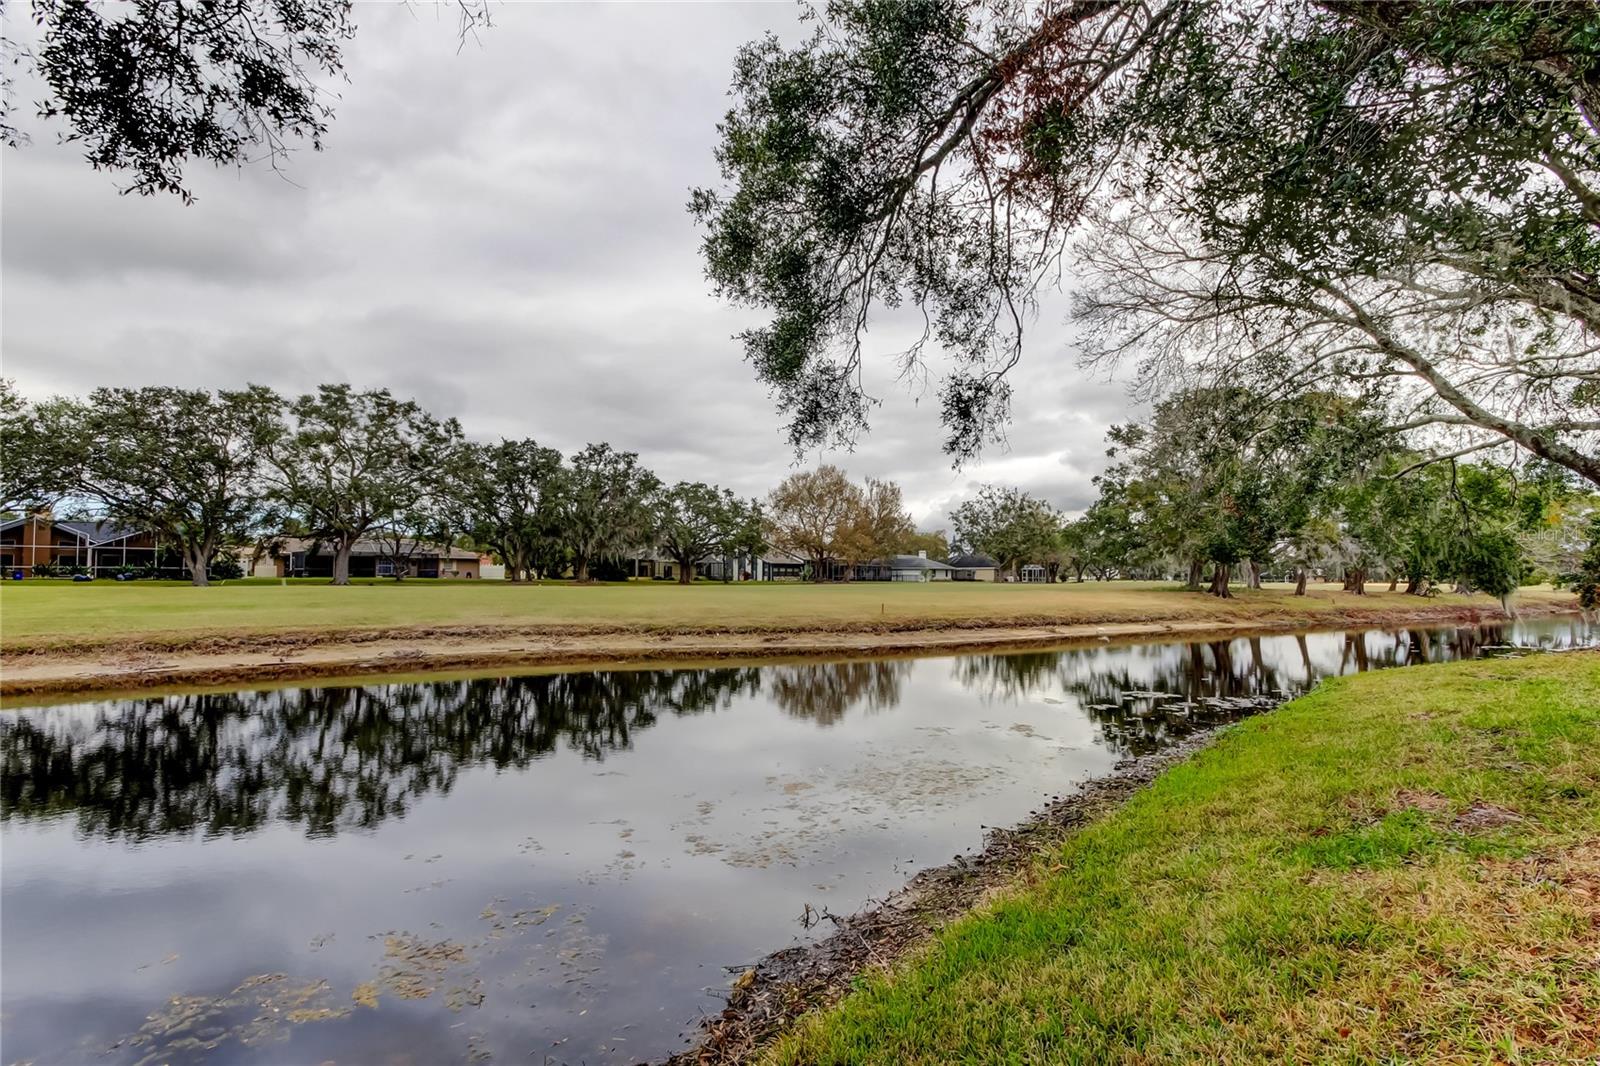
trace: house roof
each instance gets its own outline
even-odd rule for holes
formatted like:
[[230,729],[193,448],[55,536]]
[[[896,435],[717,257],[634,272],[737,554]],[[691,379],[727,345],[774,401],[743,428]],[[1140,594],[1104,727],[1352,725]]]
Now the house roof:
[[[403,539],[400,546],[402,554],[430,556],[462,561],[479,559],[479,552],[451,546],[446,548],[431,542]],[[391,546],[378,537],[361,537],[354,543],[352,550],[352,556],[388,556],[391,552]],[[310,538],[284,538],[280,552],[284,555],[300,552],[310,552],[313,545],[319,543]],[[320,542],[320,554],[332,554],[332,546],[325,541]]]
[[953,568],[948,564],[916,555],[896,555],[885,559],[875,561],[874,565],[887,565],[890,569],[903,570],[948,570]]
[[952,568],[962,569],[998,568],[998,562],[987,556],[979,554],[965,554],[951,557],[948,562]]
[[[65,530],[92,545],[113,542],[144,534],[144,530],[118,526],[108,521],[72,520],[61,520],[45,518],[52,527]],[[0,530],[10,529],[28,522],[33,516],[20,516],[0,523]]]
[[107,521],[69,521],[55,521],[55,526],[68,529],[85,538],[91,545],[118,541],[143,534],[145,531],[134,528],[117,526]]

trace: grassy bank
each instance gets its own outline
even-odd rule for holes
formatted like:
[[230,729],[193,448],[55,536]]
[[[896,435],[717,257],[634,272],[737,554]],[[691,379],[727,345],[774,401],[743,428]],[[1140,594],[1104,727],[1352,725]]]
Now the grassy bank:
[[[829,585],[636,583],[604,586],[516,586],[501,582],[414,581],[335,588],[326,584],[225,584],[206,588],[138,583],[0,583],[0,640],[8,650],[114,641],[153,641],[180,644],[192,638],[464,626],[617,626],[659,631],[736,630],[790,630],[990,624],[1073,624],[1126,621],[1239,623],[1257,620],[1337,626],[1354,611],[1365,625],[1382,624],[1387,614],[1430,612],[1441,618],[1470,609],[1497,616],[1499,604],[1489,597],[1440,596],[1429,600],[1378,591],[1364,598],[1343,594],[1336,585],[1316,586],[1308,597],[1294,597],[1287,586],[1240,594],[1228,602],[1162,584],[1131,582],[1036,585],[966,583]],[[1575,604],[1571,595],[1529,590],[1521,598],[1531,607]]]
[[1423,667],[1342,678],[1268,716],[1248,721],[1109,816],[1042,858],[1027,881],[986,909],[949,927],[908,965],[864,979],[837,1009],[809,1018],[772,1056],[783,1063],[1578,1062],[1600,1054],[1600,656],[1587,653]]

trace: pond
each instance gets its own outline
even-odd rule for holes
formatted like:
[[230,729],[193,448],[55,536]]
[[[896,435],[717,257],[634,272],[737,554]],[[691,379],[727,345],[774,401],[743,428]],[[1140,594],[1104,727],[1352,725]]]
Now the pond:
[[632,1062],[677,1051],[745,964],[814,934],[798,921],[807,908],[845,914],[896,889],[911,873],[981,845],[984,826],[1020,822],[1040,799],[1250,706],[1247,697],[1295,694],[1320,677],[1414,662],[1592,643],[1596,635],[1573,619],[1482,629],[1310,634],[938,658],[604,671],[134,698],[16,710],[0,715],[0,928],[4,1061],[125,1063]]

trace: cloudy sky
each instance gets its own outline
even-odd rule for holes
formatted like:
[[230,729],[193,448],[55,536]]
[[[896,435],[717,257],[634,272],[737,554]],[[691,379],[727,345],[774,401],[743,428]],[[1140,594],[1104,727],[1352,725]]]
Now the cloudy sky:
[[[197,203],[119,195],[117,176],[92,172],[49,126],[32,126],[33,143],[0,159],[0,370],[29,395],[82,392],[96,385],[178,384],[221,388],[255,380],[292,393],[332,380],[414,396],[476,437],[529,436],[568,452],[598,439],[635,451],[664,478],[715,481],[748,495],[763,494],[796,465],[777,416],[730,335],[756,319],[713,298],[701,272],[696,228],[684,208],[690,187],[717,182],[712,151],[736,47],[768,30],[797,39],[799,9],[789,4],[496,5],[494,27],[460,50],[448,9],[359,4],[360,33],[347,51],[348,78],[325,152],[298,151],[281,175],[265,167],[190,173]],[[900,483],[921,526],[942,528],[948,508],[986,480],[1021,485],[1072,511],[1086,506],[1103,459],[1103,430],[1132,410],[1123,389],[1076,368],[1061,299],[1044,308],[1014,382],[1017,400],[1008,444],[957,472],[941,453],[936,396],[894,380],[892,359],[878,359],[868,385],[883,404],[855,452],[804,456]],[[904,346],[889,328],[869,336],[869,351],[889,354]]]

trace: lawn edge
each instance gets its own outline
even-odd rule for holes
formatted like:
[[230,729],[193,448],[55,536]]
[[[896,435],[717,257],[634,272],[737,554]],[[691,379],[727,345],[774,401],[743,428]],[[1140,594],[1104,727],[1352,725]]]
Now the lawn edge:
[[[933,941],[942,928],[977,911],[988,900],[1017,886],[1033,865],[1054,845],[1114,814],[1166,772],[1208,747],[1238,723],[1226,723],[1195,733],[1164,751],[1125,758],[1108,774],[1086,780],[1071,794],[1050,796],[1028,819],[1008,829],[991,828],[978,852],[955,857],[951,862],[920,871],[899,889],[846,918],[825,912],[816,919],[833,921],[836,931],[821,940],[776,951],[755,962],[734,980],[725,1009],[706,1018],[692,1045],[660,1061],[665,1066],[725,1066],[753,1061],[805,1017],[834,1005],[850,992],[857,977],[872,970],[900,966]],[[1261,708],[1269,711],[1289,700],[1262,698]]]

